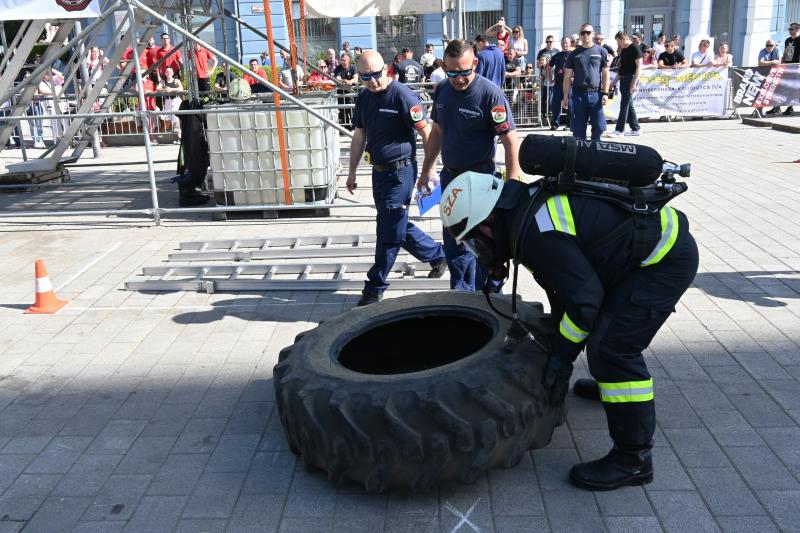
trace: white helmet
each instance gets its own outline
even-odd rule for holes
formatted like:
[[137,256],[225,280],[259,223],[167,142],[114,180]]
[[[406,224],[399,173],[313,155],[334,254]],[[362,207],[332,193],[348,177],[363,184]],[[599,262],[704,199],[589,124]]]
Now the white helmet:
[[492,175],[469,171],[458,176],[443,191],[440,206],[440,215],[443,227],[453,235],[458,242],[462,241],[467,233],[487,218],[495,207],[499,199],[503,188],[504,182]]

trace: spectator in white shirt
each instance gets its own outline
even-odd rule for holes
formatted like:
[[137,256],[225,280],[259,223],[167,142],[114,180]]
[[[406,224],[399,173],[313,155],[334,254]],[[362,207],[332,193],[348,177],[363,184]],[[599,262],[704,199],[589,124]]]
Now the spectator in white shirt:
[[700,41],[698,48],[698,51],[694,52],[691,57],[691,66],[696,68],[699,67],[711,67],[713,63],[713,52],[710,51],[710,42],[707,38]]
[[653,45],[654,54],[654,58],[658,58],[662,53],[666,51],[666,38],[663,32],[658,35],[657,40]]
[[733,67],[733,56],[729,52],[729,46],[727,42],[724,42],[719,45],[718,52],[714,59],[713,66],[718,67]]
[[430,77],[430,81],[437,84],[446,79],[446,74],[444,70],[444,62],[440,59],[436,59],[434,63],[434,69]]

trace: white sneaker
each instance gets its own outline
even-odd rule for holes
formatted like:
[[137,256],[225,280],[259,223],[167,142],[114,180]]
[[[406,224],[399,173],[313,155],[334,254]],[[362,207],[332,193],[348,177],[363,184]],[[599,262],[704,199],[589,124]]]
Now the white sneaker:
[[642,135],[641,130],[630,130],[630,131],[624,133],[625,136],[640,136]]
[[42,149],[46,148],[45,144],[41,141],[35,141],[33,147],[37,149]]
[[623,132],[619,131],[615,129],[610,132],[605,132],[602,136],[609,137],[618,137],[623,135]]

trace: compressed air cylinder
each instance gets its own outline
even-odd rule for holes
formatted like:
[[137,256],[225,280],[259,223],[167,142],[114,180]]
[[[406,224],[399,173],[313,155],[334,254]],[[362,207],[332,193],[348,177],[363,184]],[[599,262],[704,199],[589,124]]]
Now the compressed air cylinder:
[[[577,140],[575,171],[578,179],[592,179],[625,183],[632,186],[639,187],[651,184],[661,175],[664,161],[657,151],[650,147],[641,145],[615,142]],[[566,143],[564,137],[536,134],[528,134],[522,142],[519,153],[519,163],[525,173],[544,176],[557,176],[565,166],[566,153]]]

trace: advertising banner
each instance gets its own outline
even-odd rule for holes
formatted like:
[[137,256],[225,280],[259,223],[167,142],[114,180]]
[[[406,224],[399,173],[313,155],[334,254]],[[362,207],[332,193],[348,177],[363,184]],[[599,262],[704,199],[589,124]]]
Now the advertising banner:
[[18,20],[45,19],[50,20],[72,18],[93,18],[100,15],[99,0],[0,0],[0,20]]
[[366,17],[408,15],[442,13],[452,8],[453,2],[449,0],[352,0],[345,2],[338,0],[306,0],[305,5],[308,18],[327,17],[335,18],[352,17]]
[[[652,118],[669,115],[692,116],[718,116],[726,114],[729,78],[728,69],[723,67],[708,68],[667,69],[643,70],[632,99],[635,110],[640,118]],[[621,97],[618,90],[616,97],[608,102],[604,112],[608,118],[614,118],[618,116]]]
[[738,107],[750,107],[759,108],[800,104],[800,63],[760,67],[746,67],[733,69],[733,106]]

